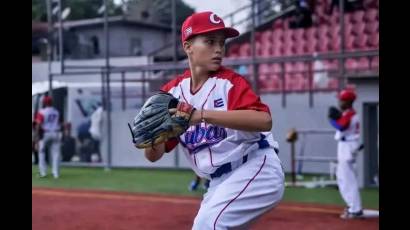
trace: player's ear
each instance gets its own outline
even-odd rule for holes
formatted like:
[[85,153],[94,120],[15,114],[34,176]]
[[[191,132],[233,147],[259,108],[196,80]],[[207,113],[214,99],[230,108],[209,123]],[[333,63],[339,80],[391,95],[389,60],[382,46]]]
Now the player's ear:
[[191,54],[192,52],[192,39],[190,39],[188,40],[183,42],[183,48],[186,54]]

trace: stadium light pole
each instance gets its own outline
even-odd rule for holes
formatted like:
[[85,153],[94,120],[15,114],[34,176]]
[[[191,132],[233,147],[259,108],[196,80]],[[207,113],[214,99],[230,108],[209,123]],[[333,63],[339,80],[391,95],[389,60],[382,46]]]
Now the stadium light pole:
[[[177,46],[176,23],[176,0],[171,0],[172,10],[172,32],[173,50],[173,61],[176,66],[177,63]],[[174,163],[176,167],[179,167],[179,152],[177,148],[176,152],[177,151],[175,155],[174,153]],[[174,70],[174,75],[176,75],[176,70]]]
[[48,29],[47,48],[47,52],[48,70],[49,90],[49,96],[52,97],[52,76],[51,72],[52,52],[52,36],[53,30],[52,23],[51,0],[45,0],[46,2],[47,13]]
[[108,153],[107,162],[105,170],[109,170],[111,169],[112,159],[112,153],[111,132],[111,101],[110,82],[110,78],[109,47],[109,40],[108,19],[108,11],[107,0],[103,0],[104,12],[104,23],[105,45],[105,65],[106,83],[107,95],[106,102],[107,124],[107,143]]
[[343,89],[345,85],[345,76],[344,59],[343,55],[345,54],[345,33],[344,14],[344,1],[339,1],[340,22],[340,34],[341,38],[340,51],[342,55],[342,56],[339,60],[339,65],[340,71],[339,69],[340,74],[339,81],[339,89],[337,90],[341,91],[342,87]]
[[251,11],[252,22],[251,31],[251,45],[252,65],[252,78],[253,84],[256,94],[259,94],[259,90],[257,78],[257,70],[255,61],[256,59],[256,53],[255,34],[255,30],[256,24],[255,20],[256,18],[255,9],[256,3],[255,5],[255,0],[252,0]]
[[59,28],[58,33],[59,31],[59,44],[60,68],[61,73],[64,73],[64,59],[63,42],[63,30],[62,25],[63,27],[62,20],[62,12],[61,8],[62,8],[61,0],[58,0],[58,14]]

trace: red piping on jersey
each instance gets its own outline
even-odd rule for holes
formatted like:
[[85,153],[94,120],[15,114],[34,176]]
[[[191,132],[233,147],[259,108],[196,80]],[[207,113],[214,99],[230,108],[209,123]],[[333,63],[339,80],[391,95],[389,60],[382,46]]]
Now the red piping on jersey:
[[214,230],[216,229],[216,223],[218,219],[224,210],[234,201],[243,193],[250,184],[256,177],[259,174],[263,167],[265,163],[266,159],[266,155],[265,154],[263,162],[260,168],[256,174],[254,175],[252,179],[250,179],[246,185],[238,195],[234,198],[226,205],[225,206],[220,212],[214,222]]
[[208,94],[205,101],[204,102],[201,107],[201,109],[203,109],[205,104],[207,101],[211,93],[216,87],[216,82],[213,87]]
[[[204,102],[201,107],[202,111],[204,109],[204,105],[205,105],[211,93],[216,87],[216,82],[213,87],[208,94],[205,101]],[[217,167],[219,166],[214,166],[212,158],[212,152],[209,146],[206,148],[208,148],[210,157],[211,166],[213,167]],[[205,128],[207,128],[207,124],[205,121]]]
[[185,98],[183,90],[181,85],[179,85],[180,87],[181,92],[184,100],[185,100],[185,102],[189,104],[186,98]]
[[205,82],[194,92],[193,92],[190,84],[190,91],[191,95],[194,95],[200,91],[202,87],[206,82]]

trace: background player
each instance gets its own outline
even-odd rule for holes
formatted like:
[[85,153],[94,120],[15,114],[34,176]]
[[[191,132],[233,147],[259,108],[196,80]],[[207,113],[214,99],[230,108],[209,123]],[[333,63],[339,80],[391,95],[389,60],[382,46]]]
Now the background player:
[[48,96],[44,96],[42,103],[43,103],[43,108],[39,110],[36,116],[36,122],[37,126],[36,128],[39,139],[39,171],[41,179],[47,175],[47,167],[45,159],[45,154],[46,148],[49,148],[49,153],[51,153],[52,167],[52,173],[54,178],[59,178],[60,144],[60,117],[59,113],[52,105],[52,98]]
[[348,207],[345,210],[341,217],[345,219],[357,218],[361,218],[363,215],[359,190],[359,186],[354,169],[354,164],[357,152],[360,146],[359,142],[360,134],[359,118],[356,112],[353,108],[353,103],[356,98],[355,92],[351,89],[345,89],[340,92],[338,96],[339,102],[339,106],[342,112],[337,116],[332,116],[330,112],[329,113],[330,122],[336,130],[335,138],[338,142],[337,149],[337,154],[338,162],[336,176],[339,189],[341,195]]

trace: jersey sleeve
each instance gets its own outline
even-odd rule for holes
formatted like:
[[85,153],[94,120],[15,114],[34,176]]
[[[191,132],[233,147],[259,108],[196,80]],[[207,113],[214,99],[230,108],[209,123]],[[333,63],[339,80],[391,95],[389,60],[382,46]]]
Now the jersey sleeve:
[[38,124],[42,124],[44,121],[44,115],[42,113],[38,112],[37,112],[35,116],[35,122]]
[[177,138],[173,138],[169,139],[169,140],[165,142],[165,152],[167,153],[171,151],[178,145],[179,141]]
[[233,85],[228,94],[228,110],[251,110],[262,111],[266,112],[270,114],[269,107],[261,101],[260,97],[253,91],[249,83],[243,78],[238,76],[233,81]]
[[354,111],[350,111],[348,112],[343,114],[339,119],[335,120],[331,119],[330,122],[332,126],[340,131],[342,131],[346,130],[349,126],[351,122],[352,118],[355,114],[355,112]]

